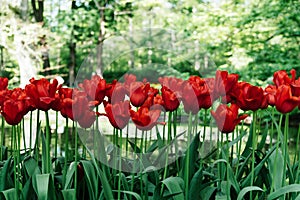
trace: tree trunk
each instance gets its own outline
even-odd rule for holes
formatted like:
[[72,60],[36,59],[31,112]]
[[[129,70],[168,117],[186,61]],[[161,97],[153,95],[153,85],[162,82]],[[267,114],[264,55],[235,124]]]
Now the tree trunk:
[[102,9],[100,9],[100,24],[98,40],[97,49],[97,66],[96,73],[100,76],[102,77],[103,73],[103,44],[105,32],[104,21],[104,10]]
[[28,0],[22,0],[21,3],[21,7],[20,5],[21,9],[21,17],[23,21],[26,21],[28,18]]
[[33,8],[33,12],[36,22],[43,22],[43,17],[44,5],[44,1],[42,0],[38,0],[38,8],[36,5],[36,0],[31,0],[32,8]]
[[50,65],[49,52],[49,48],[46,41],[46,35],[44,35],[38,38],[41,40],[39,42],[41,46],[41,51],[43,63],[43,73],[41,73],[45,76],[50,75]]
[[69,86],[72,86],[74,83],[75,78],[75,74],[76,58],[76,44],[75,42],[71,42],[69,46],[70,52],[70,57],[69,74]]
[[[72,86],[74,83],[75,79],[75,75],[76,57],[76,43],[74,39],[74,33],[73,35],[74,27],[73,25],[72,30],[71,37],[69,45],[70,55],[69,72],[69,86]],[[72,8],[72,16],[74,13],[74,9],[76,9],[76,1],[74,0],[72,2],[71,10]],[[73,18],[72,18],[73,20],[75,19]]]

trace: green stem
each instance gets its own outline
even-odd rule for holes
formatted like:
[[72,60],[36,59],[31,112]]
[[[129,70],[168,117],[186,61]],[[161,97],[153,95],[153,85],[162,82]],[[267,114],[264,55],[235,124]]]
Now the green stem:
[[[298,152],[297,149],[298,149],[300,134],[299,136],[300,130],[300,125],[299,123],[297,134],[296,144],[295,149],[293,163],[294,166],[296,166],[296,161]],[[295,180],[297,180],[296,178]]]
[[229,170],[230,165],[229,158],[229,137],[227,133],[226,135],[227,149],[226,153],[227,161],[226,167],[227,166],[226,170],[227,182],[226,187],[227,185],[226,190],[227,188],[226,196],[227,194],[227,200],[230,200],[230,185]]
[[[185,174],[184,178],[185,184],[185,192],[186,200],[190,199],[189,198],[189,169],[190,155],[189,146],[186,151],[186,157],[185,162],[186,160],[184,171],[185,171],[184,176]],[[193,118],[192,118],[193,116],[191,112],[189,113],[188,130],[187,141],[188,147],[190,144],[191,137],[190,139],[190,137],[192,133],[192,124]]]
[[[236,171],[235,175],[237,176],[239,170],[240,158],[241,151],[242,145],[242,136],[238,142],[237,147],[237,164]],[[240,131],[240,135],[243,134],[244,121],[243,119]]]
[[66,181],[67,167],[68,161],[68,157],[69,141],[69,131],[68,122],[68,118],[66,118],[66,125],[64,133],[65,137],[65,159],[64,166],[63,181],[63,185],[65,186]]
[[30,152],[32,148],[32,111],[30,111],[30,131],[29,140]]
[[46,121],[46,167],[45,172],[46,174],[50,173],[51,160],[50,153],[50,127],[49,116],[48,111],[45,111]]
[[35,146],[36,146],[35,148],[36,152],[36,160],[38,163],[39,159],[39,145],[40,147],[39,142],[40,126],[40,110],[37,110],[37,114],[36,129],[36,142]]
[[[142,131],[141,142],[140,146],[141,152],[140,151],[141,155],[140,156],[141,164],[140,166],[142,167],[143,165],[143,155],[142,157],[143,152],[144,138],[143,140],[144,136],[144,132],[145,134],[144,130]],[[140,181],[141,197],[145,198],[144,197],[144,192],[143,177],[142,168],[141,167],[140,169]]]
[[[177,108],[173,114],[173,135],[174,139],[175,139],[177,135],[177,115],[178,110]],[[178,174],[179,170],[179,166],[178,153],[178,143],[176,138],[175,142],[175,151],[176,167],[176,171]]]
[[119,169],[118,184],[118,199],[121,199],[121,185],[122,169],[122,130],[120,130],[120,132],[119,130],[120,136],[119,153],[120,151],[119,156]]
[[129,139],[129,124],[128,122],[126,129],[126,144],[125,142],[126,146],[125,144],[126,148],[125,146],[126,152],[126,158],[128,158],[128,151],[129,147],[128,149],[129,141],[128,143]]
[[57,154],[58,140],[58,131],[57,133],[58,125],[58,113],[56,110],[56,115],[55,130],[55,145],[54,152],[55,150],[54,155],[54,157],[57,158]]
[[[252,133],[252,155],[251,172],[251,186],[255,185],[254,184],[254,177],[255,173],[254,175],[255,163],[255,151],[257,143],[256,136],[256,125],[257,117],[257,113],[255,110],[253,113],[253,120],[252,124],[253,122],[252,130],[253,128]],[[254,199],[252,197],[253,195],[252,190],[250,193],[250,199]]]
[[[270,148],[272,148],[273,144],[273,139],[274,129],[274,125],[272,122],[271,127],[270,142]],[[272,108],[272,119],[274,119],[274,112],[275,108]]]
[[2,120],[1,124],[2,128],[1,126],[1,136],[0,140],[1,138],[0,149],[0,161],[4,160],[3,159],[3,147],[5,144],[5,139],[4,124],[4,118],[5,117],[1,116],[1,122]]
[[[78,136],[77,121],[75,124],[75,162],[74,160],[75,164],[75,174],[74,187],[76,194],[77,192],[77,185],[78,179],[77,168],[78,162],[77,164],[78,160]],[[76,196],[75,194],[75,198],[76,200]]]
[[288,150],[288,139],[289,123],[289,116],[288,112],[285,116],[285,120],[284,135],[283,150],[284,160],[283,169],[283,173],[282,186],[285,186],[286,184],[286,176],[287,162],[289,153]]
[[13,144],[12,149],[14,161],[14,180],[15,188],[18,194],[19,189],[18,182],[17,171],[18,171],[17,167],[18,163],[17,156],[18,158],[17,145],[18,147],[17,143],[16,132],[16,127],[14,124],[12,127],[12,138]]
[[23,142],[25,153],[27,149],[26,142],[25,127],[25,121],[23,117],[22,122],[22,124],[23,130],[20,126],[21,131],[22,129],[23,137]]
[[[276,132],[278,132],[276,145],[275,159],[274,163],[277,163],[278,156],[279,150],[280,138],[279,134],[279,130]],[[274,165],[274,167],[273,178],[276,177],[277,169],[277,165]],[[271,188],[271,192],[275,190],[274,186],[275,182],[274,179],[272,182]],[[279,129],[281,127],[283,115],[280,115],[279,125]]]
[[[300,151],[298,151],[298,164],[296,176],[295,181],[296,179],[296,183],[300,183],[299,179],[298,181],[300,170]],[[299,123],[298,131],[297,135],[298,133],[298,137],[299,137],[300,133],[300,125]],[[296,149],[298,149],[298,145],[297,143]]]

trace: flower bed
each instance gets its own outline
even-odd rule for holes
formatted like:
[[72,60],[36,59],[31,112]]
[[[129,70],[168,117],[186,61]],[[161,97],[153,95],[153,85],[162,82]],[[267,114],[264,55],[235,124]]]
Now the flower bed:
[[[57,80],[36,79],[32,78],[25,89],[18,88],[8,89],[8,80],[0,77],[0,104],[2,119],[0,165],[0,190],[2,199],[178,199],[208,199],[212,198],[243,199],[275,199],[281,196],[287,199],[295,199],[300,191],[299,174],[300,154],[296,151],[292,161],[289,156],[289,114],[300,105],[300,78],[296,79],[296,71],[291,69],[291,78],[284,69],[274,73],[273,84],[263,88],[238,80],[238,74],[230,74],[226,71],[217,71],[214,78],[206,78],[191,76],[187,81],[174,77],[159,77],[160,87],[154,86],[145,80],[138,81],[134,74],[125,74],[123,82],[116,80],[109,84],[99,76],[95,75],[79,84],[77,88],[69,88],[58,84]],[[57,128],[50,130],[49,109],[56,112],[56,128],[59,114],[65,118],[64,142],[65,156],[60,158],[57,153]],[[36,136],[34,144],[25,145],[24,115],[30,115],[30,143],[33,132]],[[113,128],[112,138],[108,140],[101,132],[101,119],[106,117]],[[243,120],[252,115],[252,126],[244,126]],[[8,134],[12,137],[9,149],[3,144]],[[70,140],[68,132],[74,137],[74,150],[70,149]],[[216,126],[219,131],[215,141],[211,138]],[[186,124],[186,130],[180,130],[180,123]],[[11,126],[10,133],[5,128],[5,122]],[[45,123],[40,122],[41,114],[45,115]],[[78,145],[83,145],[83,151],[78,153]],[[295,147],[299,144],[299,127]],[[246,145],[242,147],[242,140],[247,137]],[[266,116],[271,120],[263,121],[261,116]],[[274,132],[277,136],[276,141],[273,145]],[[271,140],[266,147],[267,136]],[[134,139],[127,136],[134,133]],[[37,114],[34,122],[32,114]],[[179,108],[185,115],[178,113]],[[274,117],[280,113],[280,118]]]

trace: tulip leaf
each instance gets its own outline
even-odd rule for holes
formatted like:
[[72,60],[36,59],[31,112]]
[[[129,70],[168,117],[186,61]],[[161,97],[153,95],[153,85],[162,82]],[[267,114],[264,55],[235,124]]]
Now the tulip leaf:
[[39,174],[41,173],[39,168],[38,165],[38,164],[34,158],[31,157],[24,162],[24,166],[29,177],[31,177],[35,174]]
[[272,200],[277,198],[285,194],[292,192],[300,192],[300,184],[290,184],[292,185],[288,185],[280,188],[272,193],[268,196],[267,200]]
[[282,180],[283,176],[283,167],[284,169],[283,162],[283,158],[282,154],[280,150],[275,150],[270,156],[268,160],[268,166],[270,175],[272,179],[272,182],[274,182],[274,189],[276,190],[281,187]]
[[47,200],[51,199],[55,200],[55,191],[53,183],[51,174],[38,174],[33,177],[33,186],[35,191],[37,195],[39,200]]
[[266,126],[263,132],[263,133],[260,143],[259,143],[257,148],[258,150],[262,150],[264,147],[266,143],[266,139],[268,135],[268,130],[269,126],[268,128],[268,123],[266,123]]
[[5,163],[2,169],[1,168],[0,177],[0,191],[2,191],[6,189],[7,189],[7,185],[8,183],[7,179],[9,178],[9,172],[11,168],[10,166],[11,164],[12,157],[9,157],[9,159],[5,161]]
[[201,167],[195,174],[192,179],[190,185],[189,195],[189,199],[198,200],[202,199],[199,197],[201,189],[203,189],[202,187],[198,187],[202,185],[202,180],[204,176],[203,175],[203,170]]
[[77,166],[75,162],[72,162],[69,167],[67,171],[66,178],[65,187],[64,185],[64,190],[70,189],[70,188],[72,184],[72,177],[74,176],[75,170],[75,169]]
[[[192,177],[195,172],[196,168],[196,164],[198,159],[198,149],[202,147],[199,147],[200,142],[199,138],[200,132],[198,132],[193,139],[189,147],[189,155],[190,153],[189,159],[188,166],[186,166],[186,160],[187,158],[185,154],[183,161],[183,166],[181,174],[181,177],[185,177],[186,169],[184,168],[188,167],[189,168],[188,171],[189,176],[188,180],[190,181]],[[187,150],[186,151],[187,153]]]
[[18,200],[17,194],[17,190],[14,188],[12,188],[7,190],[1,191],[1,195],[2,193],[5,199],[6,200]]
[[[121,191],[121,193],[127,194],[132,196],[135,197],[136,200],[142,200],[141,196],[138,194],[134,192],[130,191]],[[117,190],[113,190],[113,192],[117,193],[118,191]]]
[[[271,155],[276,148],[276,146],[273,146],[265,156],[256,166],[254,170],[255,177],[256,175],[257,177],[259,173],[265,163]],[[250,184],[251,177],[251,173],[249,173],[246,178],[245,178],[241,184],[241,187],[244,187]]]
[[246,193],[250,192],[251,191],[263,191],[260,187],[254,186],[248,186],[250,187],[246,187],[242,189],[238,195],[237,200],[242,200]]
[[65,200],[69,200],[76,199],[76,193],[75,189],[66,189],[61,191],[63,196],[63,199]]
[[80,163],[81,161],[84,171],[84,177],[86,181],[90,199],[97,199],[97,181],[96,177],[95,170],[94,166],[89,161],[81,160]]
[[[157,186],[155,190],[153,199],[156,200],[167,199],[180,200],[185,199],[183,191],[184,186],[184,182],[182,178],[178,177],[169,177],[160,182]],[[161,196],[161,188],[163,184],[164,186],[165,184],[166,188],[164,191],[163,196]]]

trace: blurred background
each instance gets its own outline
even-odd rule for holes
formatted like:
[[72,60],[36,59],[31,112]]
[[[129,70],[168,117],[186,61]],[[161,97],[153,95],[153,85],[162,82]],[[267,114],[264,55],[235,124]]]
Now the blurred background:
[[[10,87],[19,86],[23,87],[31,77],[45,77],[49,79],[60,76],[65,85],[72,85],[79,71],[89,70],[89,65],[97,73],[102,75],[109,82],[113,79],[117,79],[130,70],[138,71],[142,75],[144,69],[148,71],[147,77],[156,81],[158,76],[169,75],[185,78],[193,74],[207,76],[213,76],[216,69],[227,70],[232,73],[238,73],[242,80],[263,86],[271,82],[273,73],[277,70],[282,69],[289,70],[293,68],[300,72],[300,1],[270,0],[149,0],[145,1],[120,0],[0,0],[0,75],[10,78]],[[85,68],[81,70],[82,62]]]

